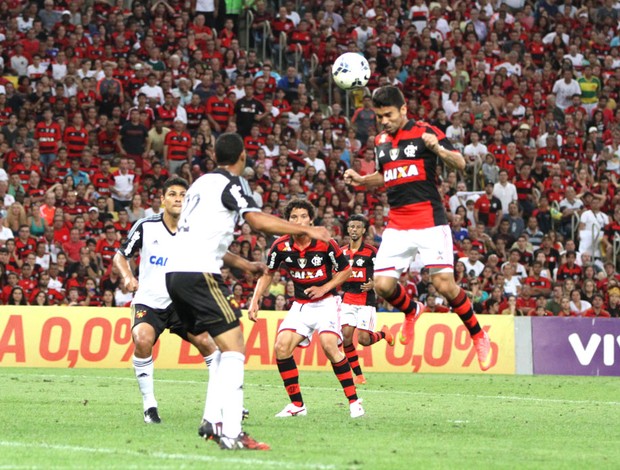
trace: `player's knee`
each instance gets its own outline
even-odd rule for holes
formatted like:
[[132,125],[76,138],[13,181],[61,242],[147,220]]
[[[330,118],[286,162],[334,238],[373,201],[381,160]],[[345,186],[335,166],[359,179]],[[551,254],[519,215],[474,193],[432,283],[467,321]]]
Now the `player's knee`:
[[275,343],[274,348],[275,354],[277,359],[286,359],[292,355],[292,351],[289,342],[282,339],[278,338]]
[[374,286],[376,293],[380,296],[384,298],[389,297],[393,292],[396,285],[396,279],[391,278],[387,277],[376,277]]
[[433,286],[435,287],[439,294],[445,296],[449,299],[455,297],[458,292],[459,288],[455,281],[452,273],[440,273],[433,276],[432,281]]
[[362,345],[363,346],[369,346],[371,343],[371,339],[369,333],[364,331],[365,332],[360,331],[359,333],[358,331],[358,343]]

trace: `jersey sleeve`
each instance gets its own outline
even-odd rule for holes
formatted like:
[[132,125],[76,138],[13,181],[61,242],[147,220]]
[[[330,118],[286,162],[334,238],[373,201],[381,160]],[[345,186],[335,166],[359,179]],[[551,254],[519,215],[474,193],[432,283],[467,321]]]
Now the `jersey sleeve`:
[[270,272],[276,271],[279,267],[282,261],[281,251],[278,249],[279,241],[280,240],[276,240],[271,247],[267,257],[267,265]]
[[143,228],[143,220],[138,220],[140,221],[136,222],[130,231],[126,239],[120,247],[118,251],[121,255],[128,259],[132,257],[142,248],[144,235]]
[[222,193],[221,199],[222,203],[226,209],[236,212],[242,215],[247,212],[256,211],[260,211],[254,199],[251,195],[251,191],[248,184],[245,179],[235,177],[230,180]]
[[329,243],[328,254],[333,266],[334,271],[340,272],[350,268],[349,261],[335,240],[331,239]]
[[426,131],[433,134],[437,136],[440,145],[441,145],[448,150],[452,151],[456,150],[449,139],[447,137],[445,133],[438,128],[429,124],[426,124]]

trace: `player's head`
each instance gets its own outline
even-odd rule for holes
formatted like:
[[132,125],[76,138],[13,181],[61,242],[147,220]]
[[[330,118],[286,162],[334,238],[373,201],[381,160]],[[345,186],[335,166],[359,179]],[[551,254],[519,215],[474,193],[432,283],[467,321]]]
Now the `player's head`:
[[368,221],[362,214],[356,214],[351,216],[347,222],[347,232],[351,240],[352,241],[356,241],[363,237],[366,233],[368,228]]
[[180,216],[183,200],[189,186],[188,182],[184,179],[180,177],[171,177],[164,183],[161,201],[165,212],[168,213],[174,217]]
[[373,107],[376,114],[376,118],[386,132],[394,135],[407,121],[407,107],[404,95],[399,88],[392,86],[384,86],[375,90],[372,96]]
[[311,225],[315,215],[315,208],[309,201],[301,199],[292,199],[286,206],[284,210],[284,220],[301,225]]
[[242,157],[245,161],[245,150],[243,140],[239,134],[230,132],[231,133],[225,133],[219,136],[215,144],[216,163],[221,166],[235,165]]

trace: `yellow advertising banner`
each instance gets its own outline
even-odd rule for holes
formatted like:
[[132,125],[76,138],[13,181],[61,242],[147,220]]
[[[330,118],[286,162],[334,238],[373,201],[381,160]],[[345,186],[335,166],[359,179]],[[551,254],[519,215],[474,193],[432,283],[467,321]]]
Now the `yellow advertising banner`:
[[[0,367],[123,368],[129,367],[133,351],[130,310],[120,308],[108,309],[88,307],[47,307],[3,306],[0,310]],[[382,341],[370,347],[358,347],[359,361],[366,372],[480,373],[472,341],[466,329],[457,316],[452,314],[424,314],[416,324],[414,343],[404,346],[398,343],[392,348]],[[258,321],[253,323],[244,318],[242,324],[246,341],[246,362],[248,370],[270,370],[276,367],[273,347],[278,326],[287,312],[260,312]],[[515,352],[514,321],[512,317],[481,315],[479,319],[491,338],[496,360],[489,373],[515,374]],[[204,360],[191,345],[166,332],[161,337],[154,351],[158,368],[194,368]],[[328,362],[317,341],[312,341],[310,347],[296,350],[295,357],[299,367],[310,370],[323,370]],[[378,325],[386,324],[396,337],[400,329],[403,314],[378,313]]]

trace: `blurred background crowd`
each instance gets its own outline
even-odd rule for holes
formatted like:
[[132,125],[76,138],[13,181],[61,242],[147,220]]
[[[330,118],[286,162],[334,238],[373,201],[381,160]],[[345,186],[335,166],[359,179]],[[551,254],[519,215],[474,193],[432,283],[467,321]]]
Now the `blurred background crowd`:
[[[389,84],[403,89],[410,118],[429,122],[439,128],[468,161],[464,173],[443,170],[437,183],[451,221],[455,245],[455,275],[481,313],[518,315],[619,316],[620,177],[620,66],[619,3],[613,0],[467,1],[365,1],[119,0],[4,0],[0,7],[0,299],[5,304],[125,305],[131,300],[110,260],[135,220],[160,211],[160,188],[168,176],[175,173],[191,181],[214,168],[213,144],[220,132],[235,131],[243,135],[250,160],[245,173],[259,207],[277,215],[291,197],[307,198],[317,206],[318,223],[328,227],[339,242],[346,243],[346,219],[352,214],[365,214],[370,221],[366,242],[379,245],[390,213],[384,193],[345,185],[341,175],[348,166],[363,174],[375,172],[373,144],[377,129],[369,95],[376,87]],[[329,66],[342,52],[358,52],[368,58],[372,73],[367,87],[344,93],[332,84]],[[401,282],[432,311],[446,311],[445,302],[431,287],[427,273],[415,261]],[[244,224],[230,250],[253,260],[263,260],[271,242]],[[292,281],[277,275],[263,308],[286,309],[293,296]],[[245,307],[254,282],[241,273],[224,269],[233,301]]]

